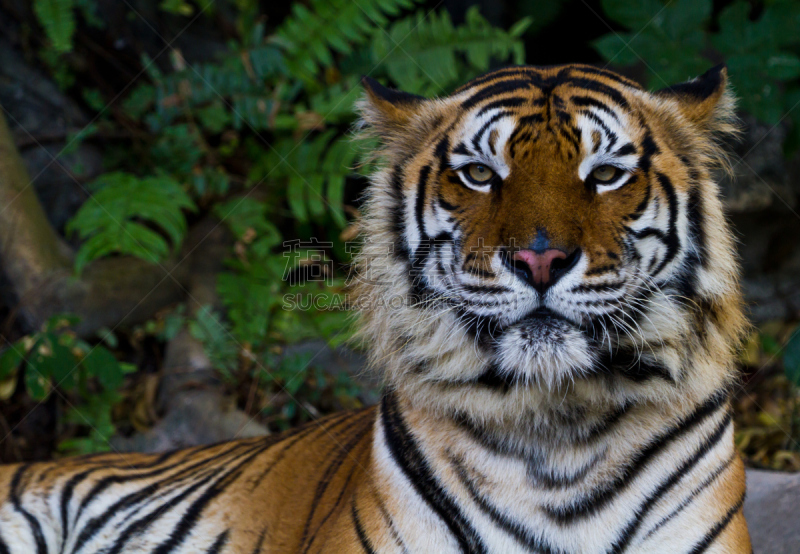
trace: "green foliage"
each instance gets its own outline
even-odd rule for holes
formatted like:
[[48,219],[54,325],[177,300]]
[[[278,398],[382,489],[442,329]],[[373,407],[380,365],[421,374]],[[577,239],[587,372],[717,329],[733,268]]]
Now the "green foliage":
[[294,218],[301,223],[322,217],[329,212],[338,226],[343,227],[345,223],[345,218],[342,208],[345,183],[348,174],[352,173],[358,151],[353,141],[347,137],[335,137],[336,129],[329,129],[313,138],[299,144],[288,138],[276,143],[261,163],[256,165],[250,175],[251,181],[260,181],[268,179],[285,179],[287,183],[286,191],[288,204]]
[[194,12],[194,8],[190,3],[185,0],[162,0],[159,5],[159,8],[163,11],[176,15],[185,16],[191,16]]
[[743,0],[736,0],[712,18],[712,0],[674,0],[668,3],[657,0],[604,0],[602,6],[607,16],[630,31],[622,33],[609,33],[594,43],[595,48],[609,63],[624,66],[642,63],[648,69],[648,84],[654,88],[662,88],[695,76],[722,59],[727,63],[732,82],[743,109],[769,124],[775,124],[800,101],[800,35],[796,32],[800,25],[800,3],[790,0],[779,0],[767,2],[757,19],[753,19],[751,4]]
[[393,23],[386,33],[375,34],[372,52],[374,62],[385,68],[388,75],[402,90],[423,95],[433,95],[445,93],[469,78],[488,70],[491,60],[508,60],[520,65],[524,60],[523,44],[520,38],[530,23],[529,18],[523,18],[508,32],[492,27],[479,13],[476,5],[467,10],[465,25],[457,27],[453,25],[448,12],[426,14],[422,12]]
[[188,328],[191,335],[203,343],[205,351],[214,367],[222,372],[223,376],[230,380],[234,378],[238,363],[238,355],[239,349],[231,336],[230,331],[223,317],[213,311],[212,306],[203,306],[189,323]]
[[349,0],[311,0],[309,8],[298,2],[292,4],[292,15],[285,20],[275,35],[274,40],[283,46],[286,53],[288,65],[294,75],[313,79],[321,67],[335,66],[334,53],[345,55],[351,54],[357,46],[365,43],[371,36],[380,35],[380,29],[385,27],[389,21],[388,16],[396,16],[404,9],[411,8],[417,0],[360,0],[356,2]]
[[99,189],[81,208],[67,226],[68,232],[76,232],[84,241],[77,254],[75,263],[78,273],[90,261],[114,253],[132,255],[154,263],[166,257],[170,251],[170,246],[164,236],[151,228],[156,227],[166,235],[174,247],[180,245],[186,231],[187,224],[182,209],[193,210],[195,205],[178,182],[167,176],[150,177],[141,179],[131,174],[117,172],[101,176],[92,186]]
[[72,40],[76,25],[74,9],[76,0],[33,0],[33,6],[34,10],[45,31],[47,36],[51,43],[54,51],[60,54],[72,50]]
[[120,399],[118,391],[123,384],[125,374],[136,369],[132,366],[119,362],[105,346],[99,344],[93,346],[75,336],[71,329],[78,321],[75,317],[63,315],[53,317],[41,331],[24,337],[6,347],[0,354],[0,389],[8,395],[13,391],[18,380],[22,379],[26,392],[33,400],[42,402],[55,393],[66,406],[69,414],[64,421],[87,429],[87,436],[67,440],[60,445],[60,449],[73,453],[85,453],[109,449],[108,438],[116,432],[111,420],[111,409]]

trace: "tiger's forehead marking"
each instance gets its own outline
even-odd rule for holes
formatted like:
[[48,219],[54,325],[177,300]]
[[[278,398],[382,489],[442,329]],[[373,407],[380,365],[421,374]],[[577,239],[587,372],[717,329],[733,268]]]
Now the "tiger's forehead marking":
[[489,166],[503,179],[507,178],[519,148],[532,143],[539,137],[541,128],[547,128],[559,137],[559,146],[570,159],[578,158],[580,179],[584,179],[593,168],[610,162],[625,169],[635,169],[637,149],[631,136],[628,101],[621,90],[641,91],[638,85],[614,73],[587,66],[564,66],[549,68],[508,68],[485,75],[459,89],[452,97],[460,117],[454,123],[452,149],[449,160],[451,167],[458,168],[471,163],[481,163]]

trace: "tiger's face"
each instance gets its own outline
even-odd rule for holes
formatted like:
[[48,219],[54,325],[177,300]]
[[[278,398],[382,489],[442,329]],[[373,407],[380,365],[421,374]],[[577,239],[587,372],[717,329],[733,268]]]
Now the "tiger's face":
[[[400,290],[412,300],[402,309],[419,314],[419,326],[434,343],[441,340],[436,362],[460,341],[480,363],[464,363],[464,355],[455,355],[463,370],[420,358],[431,379],[559,388],[578,379],[619,373],[633,382],[651,378],[650,372],[673,382],[681,377],[680,340],[695,331],[707,331],[690,303],[718,304],[722,288],[735,295],[729,241],[717,194],[709,173],[718,153],[712,134],[725,128],[730,108],[726,103],[724,69],[716,68],[695,81],[652,95],[614,72],[574,65],[549,68],[507,68],[476,79],[443,100],[427,100],[386,89],[370,80],[365,118],[384,140],[387,168],[377,180],[370,205],[373,234],[398,243],[386,278],[405,280],[407,287],[384,287],[382,294]],[[428,327],[425,317],[442,323],[445,332]],[[414,321],[410,314],[394,315],[398,323]],[[414,328],[402,330],[403,337],[416,333]]]

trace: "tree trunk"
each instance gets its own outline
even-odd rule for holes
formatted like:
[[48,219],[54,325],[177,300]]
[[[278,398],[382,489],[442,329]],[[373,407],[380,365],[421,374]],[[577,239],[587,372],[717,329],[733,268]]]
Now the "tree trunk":
[[3,291],[6,302],[15,308],[26,330],[37,329],[54,314],[73,313],[82,319],[75,330],[82,336],[90,335],[100,328],[139,322],[151,316],[156,310],[183,297],[183,284],[190,273],[182,255],[160,265],[129,257],[99,259],[88,265],[80,276],[74,275],[72,262],[74,253],[50,224],[31,185],[31,181],[10,133],[4,116],[0,113],[0,266],[12,290]]

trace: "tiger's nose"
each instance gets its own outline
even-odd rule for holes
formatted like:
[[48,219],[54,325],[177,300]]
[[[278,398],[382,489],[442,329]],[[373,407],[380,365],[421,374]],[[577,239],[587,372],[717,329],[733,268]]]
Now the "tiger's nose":
[[569,254],[559,249],[551,248],[537,252],[531,249],[522,249],[513,253],[509,261],[510,268],[517,275],[543,294],[571,269],[575,266],[580,256],[580,249],[576,249]]

